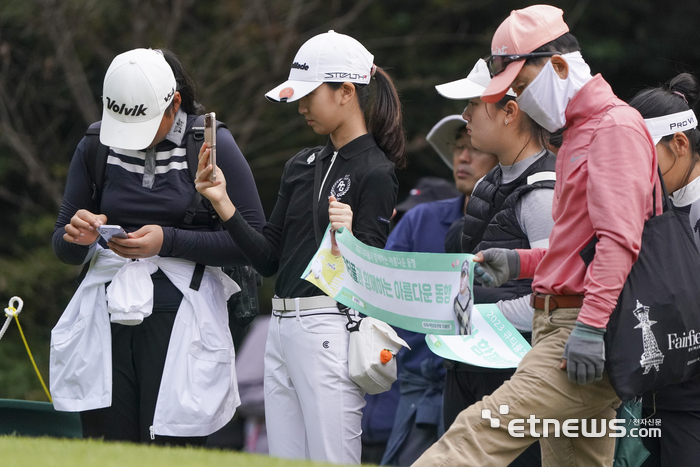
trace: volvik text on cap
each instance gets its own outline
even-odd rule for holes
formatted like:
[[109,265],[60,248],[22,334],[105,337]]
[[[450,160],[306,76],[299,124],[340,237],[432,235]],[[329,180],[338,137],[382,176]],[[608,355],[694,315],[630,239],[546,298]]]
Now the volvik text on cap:
[[287,81],[281,84],[264,95],[270,100],[281,102],[293,102],[305,96],[316,89],[324,82],[349,82],[361,84],[368,84],[374,71],[373,56],[360,42],[353,38],[331,30],[313,37],[303,44],[294,58]]
[[173,72],[160,51],[149,49],[134,49],[116,56],[106,72],[103,87],[103,112],[100,136],[101,144],[124,149],[138,150],[147,148],[152,142],[158,130],[164,113],[173,100],[177,86]]
[[[567,33],[569,29],[563,19],[563,11],[553,6],[547,5],[534,5],[523,9],[512,11],[509,17],[504,20],[495,32],[492,40],[491,55],[513,55],[529,53]],[[504,71],[493,77],[482,96],[483,101],[491,103],[498,102],[506,93],[525,63],[524,59],[510,62]]]

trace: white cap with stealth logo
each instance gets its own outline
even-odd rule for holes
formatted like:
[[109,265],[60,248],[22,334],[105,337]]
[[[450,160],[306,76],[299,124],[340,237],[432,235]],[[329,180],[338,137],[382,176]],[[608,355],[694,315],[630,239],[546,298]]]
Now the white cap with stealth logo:
[[149,49],[135,49],[121,54],[114,58],[105,76],[103,88],[103,112],[100,135],[100,140],[103,145],[132,150],[144,149],[151,144],[159,128],[164,112],[172,102],[177,86],[173,72],[160,51]]
[[324,82],[349,82],[361,84],[368,84],[374,71],[373,56],[360,42],[353,38],[330,30],[326,33],[316,35],[303,44],[297,53],[291,66],[288,80],[265,94],[269,100],[281,102],[293,102],[305,96],[316,89]]

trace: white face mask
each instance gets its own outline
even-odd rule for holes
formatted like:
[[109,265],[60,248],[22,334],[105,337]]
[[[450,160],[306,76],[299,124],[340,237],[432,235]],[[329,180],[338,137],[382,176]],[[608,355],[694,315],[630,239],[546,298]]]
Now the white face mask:
[[585,63],[579,51],[560,55],[568,64],[569,72],[566,79],[561,79],[554,70],[551,60],[547,62],[535,79],[526,87],[520,96],[516,99],[520,109],[527,113],[532,119],[548,131],[553,132],[565,126],[566,121],[565,112],[570,101],[579,90],[592,78],[589,66]]

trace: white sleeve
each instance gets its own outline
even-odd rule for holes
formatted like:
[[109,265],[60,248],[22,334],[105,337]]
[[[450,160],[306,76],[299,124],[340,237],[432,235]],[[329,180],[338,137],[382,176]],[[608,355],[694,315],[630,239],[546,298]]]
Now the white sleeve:
[[503,300],[497,302],[496,304],[505,317],[519,332],[532,332],[532,322],[534,310],[530,305],[530,293],[528,295],[514,299],[505,301]]
[[531,248],[547,248],[549,245],[549,236],[554,224],[552,213],[552,204],[555,190],[543,188],[533,190],[527,193],[520,198],[516,204],[516,214],[520,227],[527,236]]

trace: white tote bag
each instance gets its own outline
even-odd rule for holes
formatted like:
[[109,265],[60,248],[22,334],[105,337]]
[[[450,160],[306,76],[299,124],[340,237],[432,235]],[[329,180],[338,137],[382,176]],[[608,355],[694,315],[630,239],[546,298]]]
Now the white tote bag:
[[[397,366],[395,357],[402,346],[410,349],[407,343],[397,335],[396,331],[389,325],[379,320],[369,317],[364,317],[354,327],[348,327],[350,334],[348,361],[350,378],[369,394],[377,394],[389,390],[392,384],[397,378]],[[382,359],[382,351],[388,351],[391,355],[385,352]]]

